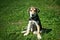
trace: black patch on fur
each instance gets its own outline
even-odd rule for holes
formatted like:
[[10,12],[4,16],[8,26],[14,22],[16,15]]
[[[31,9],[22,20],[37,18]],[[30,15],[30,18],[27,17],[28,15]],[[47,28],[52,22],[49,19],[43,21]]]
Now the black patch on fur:
[[38,14],[35,15],[30,18],[29,19],[29,20],[33,20],[37,22],[40,27],[40,30],[42,30],[42,27]]

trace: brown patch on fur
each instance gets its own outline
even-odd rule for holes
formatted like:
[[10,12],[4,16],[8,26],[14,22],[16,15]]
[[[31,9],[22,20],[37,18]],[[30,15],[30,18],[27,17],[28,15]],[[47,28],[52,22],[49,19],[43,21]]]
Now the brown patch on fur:
[[32,12],[34,14],[35,13],[39,13],[41,11],[37,8],[35,7],[31,7],[28,9],[28,13]]

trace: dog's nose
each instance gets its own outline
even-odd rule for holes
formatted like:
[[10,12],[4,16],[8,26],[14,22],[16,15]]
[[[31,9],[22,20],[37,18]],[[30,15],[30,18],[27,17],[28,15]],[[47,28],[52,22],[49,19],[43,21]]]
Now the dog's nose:
[[34,14],[31,15],[34,16]]

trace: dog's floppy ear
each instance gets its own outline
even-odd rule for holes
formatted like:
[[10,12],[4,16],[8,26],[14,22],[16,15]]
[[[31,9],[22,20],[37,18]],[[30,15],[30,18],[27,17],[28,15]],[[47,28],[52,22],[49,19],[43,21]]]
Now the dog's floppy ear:
[[37,13],[41,12],[39,11],[41,10],[37,8]]

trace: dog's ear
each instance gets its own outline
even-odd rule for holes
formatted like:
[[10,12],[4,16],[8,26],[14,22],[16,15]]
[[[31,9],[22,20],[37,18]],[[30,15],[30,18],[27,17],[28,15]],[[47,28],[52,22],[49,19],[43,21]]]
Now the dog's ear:
[[41,12],[39,11],[41,10],[37,8],[37,13]]

